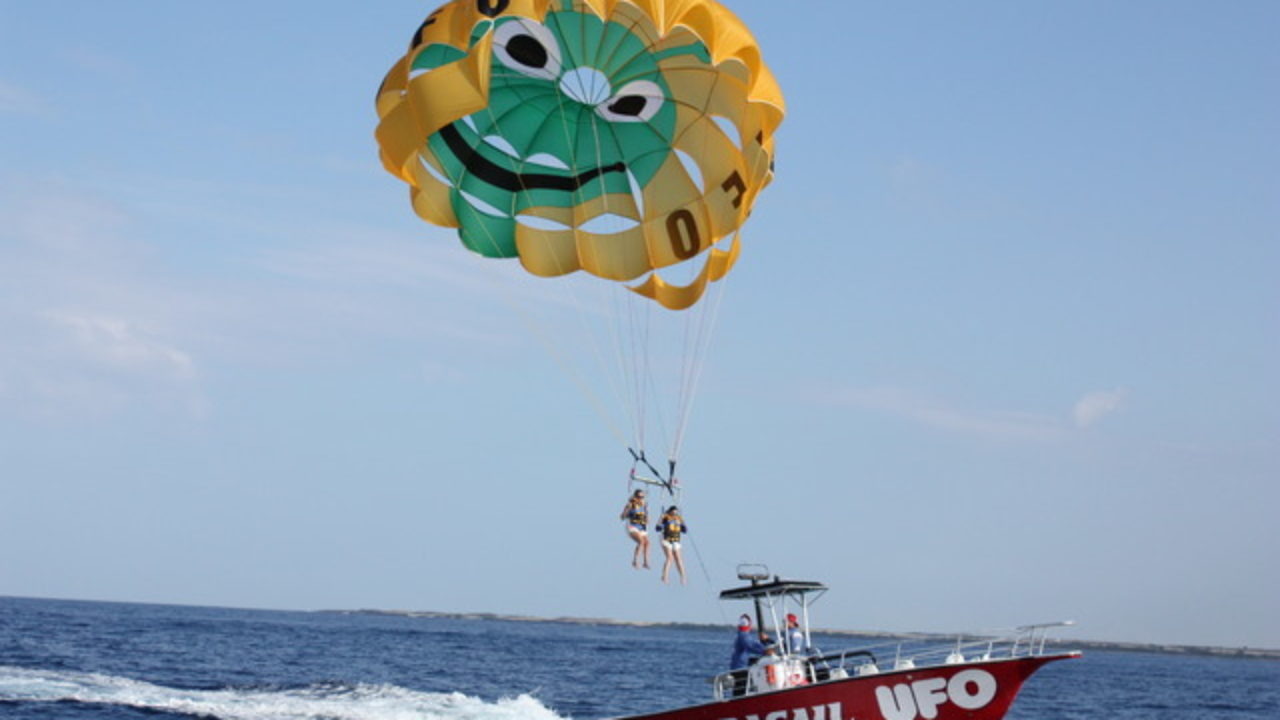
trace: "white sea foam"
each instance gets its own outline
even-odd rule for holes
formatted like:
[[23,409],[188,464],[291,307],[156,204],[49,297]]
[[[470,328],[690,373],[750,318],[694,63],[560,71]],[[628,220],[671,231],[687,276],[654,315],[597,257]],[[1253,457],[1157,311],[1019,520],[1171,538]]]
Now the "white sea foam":
[[527,694],[490,703],[461,693],[427,693],[389,685],[321,685],[298,689],[274,690],[182,690],[120,677],[97,674],[26,669],[0,666],[0,701],[23,702],[47,702],[68,701],[112,705],[227,720],[559,720],[557,715]]

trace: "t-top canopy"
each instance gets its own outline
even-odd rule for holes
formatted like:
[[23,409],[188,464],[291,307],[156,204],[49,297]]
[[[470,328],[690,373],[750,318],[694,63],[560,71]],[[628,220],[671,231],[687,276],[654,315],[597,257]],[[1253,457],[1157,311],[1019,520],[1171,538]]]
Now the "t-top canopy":
[[775,577],[772,582],[728,589],[720,592],[720,599],[725,600],[748,599],[785,595],[803,595],[816,592],[825,592],[828,588],[820,582],[812,581],[786,580]]

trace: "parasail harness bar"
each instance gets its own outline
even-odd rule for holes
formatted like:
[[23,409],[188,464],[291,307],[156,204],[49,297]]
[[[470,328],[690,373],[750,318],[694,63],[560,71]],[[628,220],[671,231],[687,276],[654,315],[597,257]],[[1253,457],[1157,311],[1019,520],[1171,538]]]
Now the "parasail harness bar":
[[[669,469],[666,477],[647,459],[643,450],[637,452],[634,448],[627,447],[634,461],[630,476],[633,481],[659,486],[664,488],[671,495],[675,497],[678,493],[678,482],[675,477],[676,460],[669,460]],[[638,464],[642,464],[654,475],[654,479],[636,475],[635,469]]]

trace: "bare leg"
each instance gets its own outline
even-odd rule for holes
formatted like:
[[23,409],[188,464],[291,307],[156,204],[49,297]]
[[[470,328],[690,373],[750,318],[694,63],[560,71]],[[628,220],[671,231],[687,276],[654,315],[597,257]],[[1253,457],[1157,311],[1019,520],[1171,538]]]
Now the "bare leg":
[[633,568],[639,569],[642,552],[646,539],[643,533],[633,528],[629,528],[628,533],[635,544],[633,555],[632,564]]
[[673,557],[673,550],[668,545],[664,544],[663,546],[664,556],[664,562],[662,570],[661,579],[664,584],[668,583],[669,571]]
[[643,554],[643,565],[644,569],[649,569],[649,539],[647,534],[641,534],[641,546]]
[[687,585],[687,581],[685,571],[682,555],[682,550],[676,548],[673,553],[677,569],[680,576],[682,585]]

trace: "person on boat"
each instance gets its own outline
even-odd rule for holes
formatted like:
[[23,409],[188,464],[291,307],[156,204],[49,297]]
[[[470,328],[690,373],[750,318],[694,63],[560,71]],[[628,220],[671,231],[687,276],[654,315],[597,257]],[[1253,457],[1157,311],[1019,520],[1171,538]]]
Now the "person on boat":
[[636,543],[632,563],[633,567],[639,569],[642,561],[644,570],[649,568],[649,540],[647,532],[647,526],[648,514],[645,502],[645,493],[643,489],[636,489],[621,512],[620,519],[625,521],[627,534]]
[[672,505],[664,514],[655,528],[662,536],[661,542],[665,556],[661,579],[663,583],[668,583],[669,571],[673,559],[680,577],[681,584],[687,584],[686,575],[681,550],[681,537],[683,533],[688,532],[688,528],[680,514],[677,507]]
[[765,653],[765,646],[761,639],[767,639],[767,635],[762,632],[758,636],[752,632],[752,625],[750,616],[744,614],[739,618],[738,630],[730,663],[730,670],[746,669],[752,660],[761,656]]
[[764,654],[757,661],[761,663],[772,662],[779,656],[779,649],[777,643],[771,642],[766,642],[764,645]]
[[746,689],[747,681],[747,673],[746,669],[752,661],[765,654],[765,647],[760,638],[767,638],[763,631],[758,638],[752,631],[751,617],[744,613],[739,620],[733,650],[730,661],[730,668],[732,672],[733,684],[731,695],[735,697],[743,695]]
[[801,654],[807,649],[805,641],[805,637],[804,633],[800,627],[797,616],[793,613],[786,614],[786,629],[785,634],[787,649],[790,654]]

